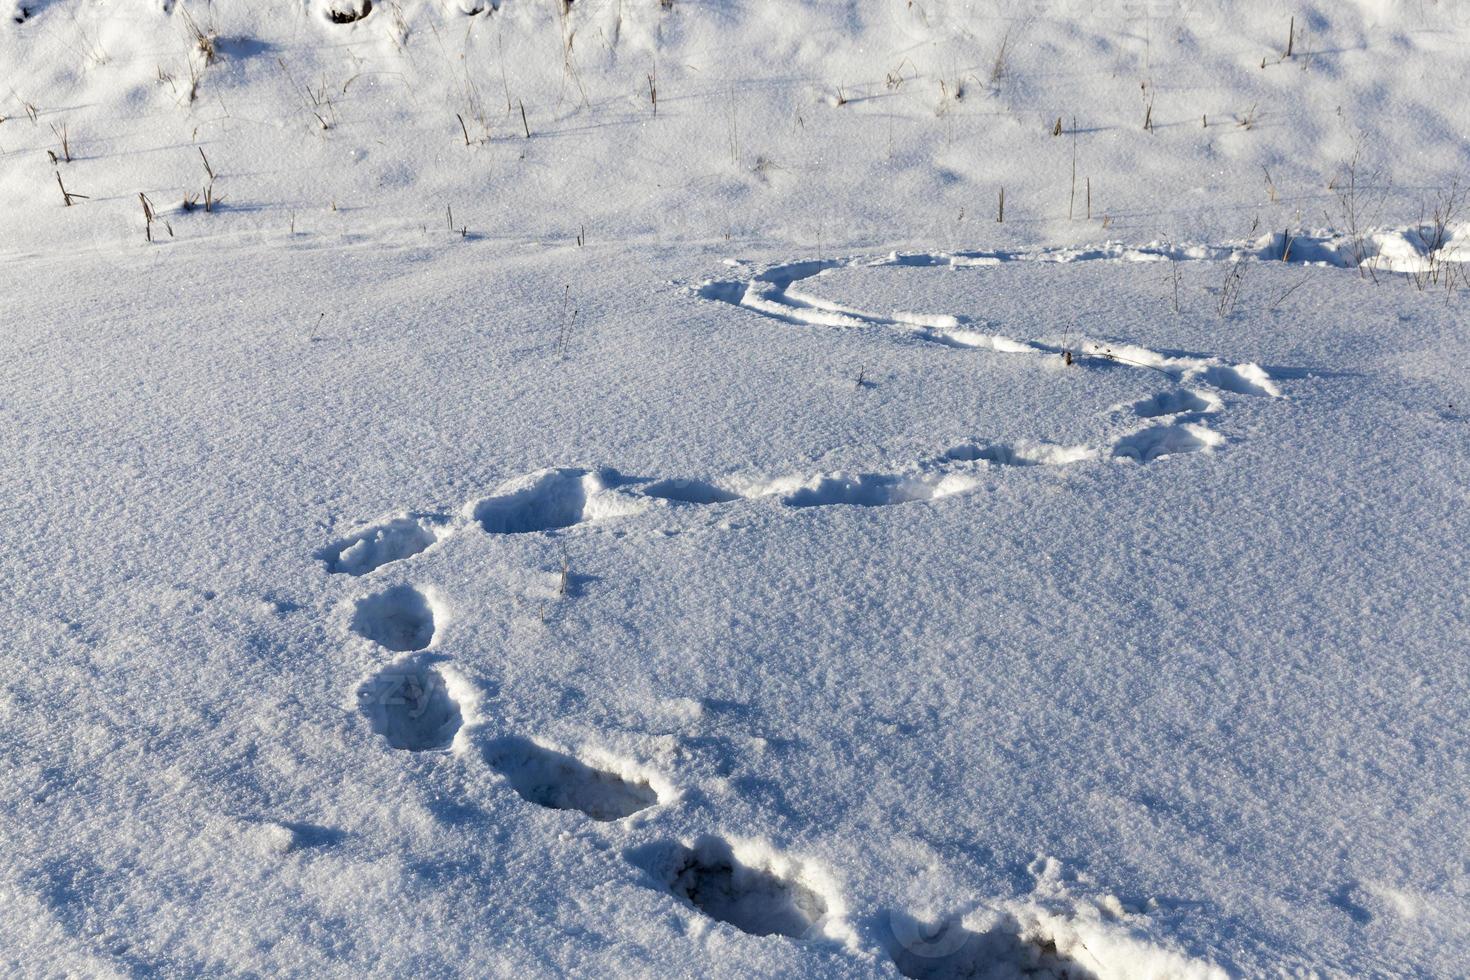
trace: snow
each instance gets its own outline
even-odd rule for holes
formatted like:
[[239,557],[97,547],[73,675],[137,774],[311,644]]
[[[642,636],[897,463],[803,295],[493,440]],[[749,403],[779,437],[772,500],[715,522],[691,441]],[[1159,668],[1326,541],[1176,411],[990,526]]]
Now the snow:
[[1470,932],[1467,541],[1466,222],[1455,187],[1470,165],[1470,7],[1460,3],[996,5],[963,0],[758,3],[633,0],[206,4],[31,0],[0,25],[0,590],[0,747],[0,968],[17,975],[1211,977],[1463,975]]

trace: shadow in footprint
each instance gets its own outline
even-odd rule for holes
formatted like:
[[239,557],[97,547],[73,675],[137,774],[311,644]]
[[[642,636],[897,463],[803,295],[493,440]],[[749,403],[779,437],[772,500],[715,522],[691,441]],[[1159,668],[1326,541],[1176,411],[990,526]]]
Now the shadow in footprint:
[[345,839],[346,833],[338,829],[313,824],[265,819],[250,820],[251,827],[248,839],[262,855],[282,856],[314,848],[333,846]]
[[410,585],[400,585],[357,600],[351,624],[352,629],[360,635],[392,651],[407,652],[422,650],[432,642],[435,629],[435,617],[431,603],[426,595]]
[[340,829],[312,823],[281,821],[279,825],[290,831],[294,836],[293,849],[299,849],[334,846],[346,839],[347,833]]
[[983,461],[1002,466],[1025,466],[1034,465],[1036,461],[1019,454],[1013,447],[1001,444],[983,446],[970,444],[963,444],[950,448],[945,455],[947,459],[959,461]]
[[673,502],[700,505],[707,505],[732,502],[741,499],[739,495],[711,483],[696,480],[680,479],[668,479],[651,484],[643,488],[643,492],[646,496],[668,500]]
[[350,24],[365,18],[372,12],[373,7],[372,0],[331,0],[325,5],[324,14],[329,23],[340,25]]
[[361,576],[387,564],[419,554],[437,542],[443,530],[444,519],[434,515],[402,514],[368,527],[319,550],[315,556],[325,562],[329,572]]
[[367,681],[358,692],[359,706],[376,733],[384,737],[393,748],[411,751],[447,750],[464,722],[460,704],[444,674],[423,661],[408,661],[389,666]]
[[555,530],[583,523],[636,514],[648,508],[650,501],[618,489],[629,483],[613,469],[548,468],[516,479],[501,486],[494,495],[470,505],[469,514],[489,534],[521,534]]
[[800,882],[780,877],[772,871],[743,864],[735,857],[729,842],[709,835],[696,840],[691,848],[672,841],[648,846],[628,852],[628,860],[651,875],[663,888],[712,918],[755,936],[779,935],[794,938],[804,938],[827,912],[825,899]]
[[595,820],[606,822],[624,818],[659,803],[659,795],[647,783],[627,780],[613,773],[594,768],[571,756],[543,747],[525,738],[505,737],[490,744],[485,751],[486,762],[505,778],[522,798],[537,805],[553,809],[578,811]]
[[1114,445],[1112,455],[1117,458],[1128,459],[1141,463],[1148,463],[1167,456],[1208,450],[1223,441],[1223,437],[1208,429],[1190,424],[1165,424],[1153,426],[1119,439]]
[[1188,390],[1179,390],[1161,393],[1133,404],[1133,409],[1137,415],[1144,418],[1155,418],[1186,413],[1203,413],[1217,410],[1219,406],[1218,402],[1212,402],[1199,394]]
[[1372,921],[1373,915],[1369,908],[1357,900],[1360,890],[1356,882],[1346,882],[1329,894],[1328,899],[1332,905],[1347,914],[1352,921],[1360,925],[1364,925]]
[[785,496],[781,502],[788,507],[799,508],[836,505],[848,505],[869,507],[888,506],[906,502],[931,499],[934,495],[933,488],[918,480],[888,474],[857,474],[849,476],[823,476]]
[[289,838],[283,839],[284,849],[288,851],[296,851],[314,848],[330,847],[339,844],[347,838],[347,833],[340,829],[312,823],[287,821],[272,821],[268,825],[280,828],[289,834]]
[[977,931],[967,928],[957,918],[934,924],[921,922],[901,913],[891,913],[888,918],[888,951],[895,966],[902,975],[917,980],[959,980],[963,978],[1046,978],[1050,980],[1097,980],[1097,974],[1061,953],[1050,937],[1029,931],[1010,915],[1000,916],[987,927]]
[[588,474],[581,470],[559,469],[539,475],[525,487],[505,494],[489,498],[476,505],[473,516],[488,533],[499,534],[531,533],[571,526],[583,520],[588,496]]

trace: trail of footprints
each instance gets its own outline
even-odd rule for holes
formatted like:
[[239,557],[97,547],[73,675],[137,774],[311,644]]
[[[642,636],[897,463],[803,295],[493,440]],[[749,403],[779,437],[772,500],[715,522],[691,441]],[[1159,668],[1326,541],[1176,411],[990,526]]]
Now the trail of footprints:
[[[383,668],[361,686],[356,699],[372,730],[394,749],[414,752],[447,751],[472,715],[473,689],[439,658],[426,653],[435,637],[437,600],[433,592],[399,583],[364,595],[352,602],[350,630],[386,650],[407,655]],[[740,861],[728,841],[709,835],[688,845],[670,840],[629,851],[628,860],[666,890],[712,918],[757,936],[806,937],[828,912],[827,901],[798,878]],[[483,759],[525,802],[552,809],[576,811],[599,823],[622,820],[661,804],[660,794],[648,777],[607,770],[519,735],[493,738],[483,748]],[[549,471],[527,484],[473,505],[472,517],[491,533],[520,533],[566,526],[581,520],[604,477],[579,471]],[[316,553],[331,573],[360,576],[413,557],[446,537],[448,523],[434,516],[402,514],[368,527]]]
[[[464,726],[475,722],[475,688],[432,649],[445,604],[433,590],[401,582],[370,590],[348,603],[349,630],[397,657],[359,686],[356,703],[372,729],[392,749],[416,753],[451,750]],[[656,886],[710,918],[754,936],[843,939],[851,934],[831,887],[796,860],[762,850],[745,853],[723,837],[708,834],[690,841],[666,840],[628,849],[624,858]],[[632,767],[595,763],[518,735],[500,735],[482,746],[483,761],[524,801],[546,808],[579,812],[593,821],[615,823],[674,800],[674,792],[656,787],[660,781]],[[895,914],[884,923],[883,942],[891,963],[904,976],[918,978],[968,976],[999,968],[1018,975],[1081,979],[1095,975],[1080,962],[1058,951],[1055,935],[1007,916],[978,933],[955,921],[932,926]],[[596,517],[635,512],[642,507],[602,496],[626,488],[614,473],[564,469],[544,471],[511,483],[495,495],[467,506],[465,516],[487,533],[516,534],[567,527]],[[315,554],[330,573],[376,581],[375,571],[410,560],[448,538],[456,526],[441,515],[397,514],[335,542]],[[698,504],[725,502],[730,496],[704,483],[632,484],[644,497]],[[821,484],[794,492],[822,491]]]
[[[326,545],[315,554],[329,573],[362,578],[420,555],[468,526],[493,535],[533,534],[639,514],[659,506],[715,506],[768,497],[792,509],[835,505],[880,506],[937,499],[974,490],[992,466],[1064,465],[1112,457],[1146,463],[1165,456],[1211,450],[1224,440],[1205,423],[1226,407],[1221,393],[1280,397],[1265,371],[1252,364],[1229,365],[1214,359],[1163,355],[1140,348],[1087,346],[1076,352],[1077,364],[1121,364],[1163,373],[1177,384],[1126,408],[1140,424],[1106,446],[961,444],[899,472],[832,473],[720,484],[689,479],[628,477],[610,468],[546,468],[509,481],[489,496],[466,504],[459,516],[403,511]],[[359,687],[356,700],[372,731],[396,751],[447,751],[474,716],[475,688],[431,650],[445,607],[433,590],[397,583],[361,595],[351,603],[349,626],[355,634],[398,656]],[[626,859],[662,888],[711,918],[757,936],[842,936],[840,903],[794,860],[765,852],[743,855],[726,839],[707,835],[690,842],[666,841],[629,850]],[[900,974],[920,978],[976,975],[998,968],[1020,975],[1084,978],[1095,974],[1081,962],[1086,946],[1061,949],[1056,931],[1003,914],[978,932],[957,921],[931,926],[894,913],[887,922],[887,953]],[[537,806],[578,812],[596,822],[621,821],[666,802],[650,777],[625,766],[616,772],[521,736],[505,735],[484,745],[483,759],[522,799]],[[780,265],[742,281],[706,282],[696,293],[792,323],[848,325],[862,323],[897,327],[954,348],[978,348],[1037,356],[1060,356],[1060,348],[967,331],[955,318],[901,314],[877,317],[792,290],[793,283],[860,260]],[[887,263],[933,264],[935,256],[889,257]]]
[[[625,851],[626,860],[662,889],[709,917],[754,936],[839,939],[849,933],[830,885],[813,879],[800,861],[767,852],[743,855],[724,837],[708,835],[690,841],[662,840]],[[373,674],[356,695],[373,732],[395,749],[412,752],[448,751],[473,714],[474,688],[428,651],[434,641],[438,602],[433,593],[402,582],[358,598],[351,608],[350,630],[389,651],[408,655]],[[925,978],[980,976],[980,971],[1011,970],[1005,975],[1084,980],[1096,975],[1079,961],[1058,951],[1056,935],[1007,914],[978,933],[956,920],[930,926],[897,913],[886,919],[883,944],[892,964],[903,976]],[[662,797],[653,780],[626,768],[615,772],[521,736],[503,735],[484,744],[484,761],[525,801],[552,810],[575,811],[602,823],[612,823],[672,801],[672,791]],[[369,543],[363,554],[404,554],[403,542],[424,542],[412,518],[399,515],[344,540]],[[317,554],[330,570],[343,574],[370,574],[339,564],[340,543]],[[498,518],[524,512],[515,491],[490,500],[519,502],[493,510]],[[375,567],[412,558],[416,551]],[[539,503],[536,513],[557,513]]]
[[[1170,380],[1169,388],[1119,409],[1139,424],[1104,444],[965,442],[894,472],[792,474],[770,478],[734,478],[724,484],[688,478],[626,476],[611,468],[545,468],[508,481],[488,497],[468,504],[461,515],[491,534],[535,533],[636,514],[661,505],[711,506],[771,497],[789,509],[834,505],[882,506],[947,497],[977,490],[992,466],[1066,465],[1110,459],[1149,463],[1173,455],[1212,451],[1226,440],[1208,424],[1226,411],[1225,395],[1280,398],[1281,392],[1265,370],[1253,363],[1230,364],[1216,358],[1160,353],[1136,345],[1084,343],[1069,351],[1077,369],[1121,366]],[[957,267],[974,267],[1021,259],[1027,253],[964,253],[953,255],[893,255],[880,259],[853,258],[778,265],[737,280],[710,280],[691,291],[700,298],[732,304],[773,319],[807,325],[879,325],[900,329],[957,349],[979,349],[1036,357],[1062,357],[1062,346],[975,332],[952,316],[899,313],[883,316],[835,304],[794,289],[795,284],[837,268],[950,264]],[[329,571],[359,576],[427,550],[454,531],[455,519],[442,514],[400,513],[318,550]],[[1034,260],[1065,261],[1126,256],[1113,248],[1096,252],[1036,253]]]
[[[409,654],[377,672],[358,690],[358,703],[373,732],[394,749],[415,752],[449,751],[463,726],[472,718],[473,688],[437,658],[425,654],[434,639],[436,601],[431,593],[400,583],[363,596],[353,603],[350,629],[387,650]],[[842,923],[827,920],[836,903],[806,877],[801,864],[776,854],[743,861],[730,841],[710,834],[686,843],[671,839],[630,849],[625,858],[656,885],[711,918],[754,936],[778,936],[792,939],[841,935]],[[483,748],[483,760],[526,802],[551,809],[576,811],[599,823],[620,821],[665,802],[650,778],[603,768],[521,736],[507,735],[491,739]],[[977,955],[955,960],[956,946],[936,958],[929,930],[895,928],[889,951],[894,965],[907,977],[931,977],[999,962],[990,946],[969,951]],[[347,540],[372,541],[379,555],[400,553],[392,539],[423,541],[404,517],[394,517]],[[1015,963],[1041,962],[1045,944],[1028,942],[1019,931],[1008,939],[1023,955]],[[365,574],[336,566],[337,545],[318,555],[341,574]],[[1084,971],[1056,976],[1088,976]]]

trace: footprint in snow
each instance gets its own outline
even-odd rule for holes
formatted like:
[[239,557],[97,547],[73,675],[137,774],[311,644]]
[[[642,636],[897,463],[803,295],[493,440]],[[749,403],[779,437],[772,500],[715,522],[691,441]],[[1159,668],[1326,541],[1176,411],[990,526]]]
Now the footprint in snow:
[[435,633],[435,609],[429,595],[410,585],[399,585],[356,600],[350,627],[358,634],[392,651],[405,652],[422,650],[430,645]]
[[[828,912],[829,902],[797,874],[784,873],[771,865],[758,866],[741,862],[728,842],[715,836],[704,836],[689,846],[674,841],[641,847],[627,854],[629,861],[649,874],[659,886],[709,917],[756,936],[776,935],[799,939],[810,935]],[[790,863],[777,858],[773,863],[782,865]]]
[[447,536],[449,529],[444,518],[436,515],[400,513],[362,529],[319,550],[315,557],[325,562],[328,572],[362,576],[386,565],[409,558],[423,552]]
[[1112,456],[1121,459],[1129,459],[1141,463],[1148,463],[1167,456],[1208,450],[1224,442],[1224,437],[1198,423],[1181,423],[1156,425],[1122,438],[1114,444]]
[[1161,393],[1133,404],[1132,409],[1140,418],[1157,418],[1185,414],[1201,414],[1219,411],[1222,404],[1219,397],[1203,392],[1180,389]]
[[621,490],[624,482],[617,472],[609,469],[547,468],[504,483],[493,495],[471,504],[466,508],[469,516],[489,534],[522,534],[561,529],[582,523],[637,513],[651,505],[649,499]]
[[1059,950],[1057,939],[1038,923],[1026,926],[1009,914],[996,914],[969,927],[957,917],[931,925],[896,912],[888,915],[888,952],[898,973],[914,980],[947,980],[972,977],[1025,978],[1052,980],[1097,980],[1098,973]]
[[384,738],[392,748],[417,752],[449,749],[465,721],[465,711],[462,705],[469,700],[467,684],[449,668],[439,669],[424,660],[407,660],[394,663],[378,672],[361,686],[357,695],[359,708],[368,720],[374,732]]
[[643,495],[676,503],[706,505],[728,503],[741,499],[740,495],[712,483],[697,480],[683,479],[665,479],[647,485],[642,488]]
[[[491,535],[534,534],[643,512],[656,504],[710,506],[772,495],[789,508],[846,505],[870,507],[936,499],[982,486],[976,466],[1061,465],[1109,456],[1146,462],[1170,455],[1211,450],[1225,439],[1203,424],[1203,417],[1221,411],[1225,402],[1212,392],[1181,387],[1126,406],[1146,425],[1101,447],[963,445],[901,473],[819,474],[745,486],[740,494],[714,483],[680,479],[626,479],[612,469],[547,468],[510,481],[464,508],[463,519]],[[666,891],[706,916],[756,936],[806,937],[837,924],[841,905],[814,886],[798,863],[763,850],[741,852],[720,837],[704,836],[687,845],[672,840],[631,850],[625,856]],[[1048,932],[1041,919],[1025,925],[1011,915],[994,915],[983,923],[952,921],[933,926],[896,914],[890,918],[889,956],[901,975],[917,978],[1024,976],[1087,980],[1097,974],[1069,956],[1073,943]],[[616,773],[521,737],[506,736],[487,744],[483,758],[525,800],[542,807],[576,811],[596,821],[619,821],[662,802],[650,780],[620,766]],[[374,731],[394,749],[416,752],[449,750],[473,712],[474,690],[439,658],[411,657],[384,667],[360,686],[356,703]],[[925,338],[960,347],[1049,356],[1059,353],[1043,345],[966,333],[962,344],[951,343],[957,327],[942,318],[883,318],[827,306],[787,291],[792,283],[834,263],[767,272],[759,289],[707,283],[697,294],[793,323],[869,323],[924,328]],[[316,553],[330,573],[362,576],[423,553],[450,535],[452,522],[438,515],[399,513],[331,543]],[[429,593],[400,584],[356,600],[350,625],[356,633],[394,652],[417,653],[434,642],[437,612]],[[1231,366],[1212,359],[1171,357],[1139,349],[1086,351],[1078,358],[1145,367],[1234,394],[1281,397],[1266,372],[1253,364]],[[333,23],[350,23],[371,13],[371,0],[334,0],[325,10]],[[272,833],[271,846],[287,850],[306,841],[288,827]]]
[[329,0],[323,6],[323,15],[329,23],[340,25],[350,24],[364,19],[370,15],[373,9],[372,0]]
[[661,798],[645,778],[629,777],[593,767],[574,757],[544,747],[524,738],[504,737],[486,746],[485,757],[492,769],[504,776],[519,795],[527,801],[546,808],[578,811],[594,820],[608,822],[621,819],[658,804]]

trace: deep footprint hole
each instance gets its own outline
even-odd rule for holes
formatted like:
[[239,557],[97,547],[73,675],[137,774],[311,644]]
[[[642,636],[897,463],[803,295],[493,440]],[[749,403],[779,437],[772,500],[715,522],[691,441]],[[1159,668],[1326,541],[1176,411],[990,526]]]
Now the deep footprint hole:
[[1155,418],[1186,413],[1198,413],[1211,411],[1215,406],[1197,393],[1186,390],[1180,390],[1161,393],[1134,404],[1134,408],[1137,415],[1144,418]]
[[1113,457],[1121,459],[1128,459],[1144,464],[1169,456],[1210,450],[1214,444],[1207,438],[1213,435],[1206,430],[1193,429],[1183,424],[1156,425],[1118,440],[1113,449]]
[[946,452],[946,458],[957,461],[984,461],[1003,466],[1025,466],[1032,465],[1034,461],[1019,455],[1012,447],[1005,445],[991,445],[985,446],[965,444],[953,447]]
[[678,479],[669,479],[653,483],[643,488],[643,493],[647,496],[682,503],[701,505],[708,505],[733,502],[740,499],[740,495],[711,483],[696,480]]
[[931,499],[934,490],[920,481],[904,477],[884,474],[858,474],[850,476],[825,476],[782,497],[782,503],[788,507],[799,508],[839,505],[870,507],[888,506],[907,502]]

